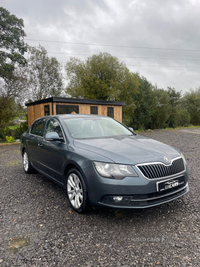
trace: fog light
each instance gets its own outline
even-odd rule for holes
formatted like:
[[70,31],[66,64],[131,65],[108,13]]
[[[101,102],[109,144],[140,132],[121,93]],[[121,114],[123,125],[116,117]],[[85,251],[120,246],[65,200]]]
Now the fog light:
[[114,196],[113,199],[115,202],[119,202],[123,200],[123,197],[121,196]]

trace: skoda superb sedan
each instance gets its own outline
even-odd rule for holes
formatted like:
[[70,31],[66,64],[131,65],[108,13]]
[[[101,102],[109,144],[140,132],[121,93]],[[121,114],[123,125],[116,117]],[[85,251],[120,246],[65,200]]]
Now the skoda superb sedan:
[[122,124],[111,118],[97,115],[87,115],[71,114],[69,115],[59,115],[43,117],[36,120],[27,131],[22,136],[21,148],[23,160],[23,166],[25,173],[31,173],[34,169],[51,179],[66,189],[69,202],[73,209],[80,213],[87,211],[91,207],[97,208],[101,207],[133,209],[134,208],[145,208],[168,202],[181,197],[189,191],[188,182],[188,169],[186,161],[182,153],[176,149],[160,142],[138,135],[132,130]]

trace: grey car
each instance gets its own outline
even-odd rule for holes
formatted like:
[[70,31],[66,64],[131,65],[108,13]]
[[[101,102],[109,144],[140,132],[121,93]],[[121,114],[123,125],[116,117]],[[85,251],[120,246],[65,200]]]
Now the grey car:
[[66,189],[69,202],[72,208],[76,211],[80,213],[87,211],[92,207],[95,208],[102,207],[131,209],[140,208],[146,208],[168,202],[181,197],[189,191],[188,180],[188,167],[185,159],[182,153],[176,149],[172,147],[154,140],[138,135],[132,130],[115,120],[109,117],[94,115],[68,114],[64,115],[48,116],[37,119],[31,126],[22,136],[21,148],[23,160],[23,167],[26,174],[36,170],[57,183]]

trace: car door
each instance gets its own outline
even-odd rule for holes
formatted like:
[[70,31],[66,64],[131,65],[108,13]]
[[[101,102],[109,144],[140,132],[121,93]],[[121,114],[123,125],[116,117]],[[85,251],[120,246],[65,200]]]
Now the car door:
[[47,122],[44,132],[44,135],[50,132],[57,132],[59,136],[59,137],[63,139],[63,141],[49,141],[44,138],[41,140],[40,145],[40,169],[53,179],[62,184],[63,184],[62,175],[62,173],[66,160],[67,149],[66,151],[67,146],[65,142],[65,138],[63,134],[62,128],[58,120],[54,118],[50,118]]
[[39,161],[39,148],[40,142],[43,138],[43,132],[46,119],[42,118],[35,121],[32,125],[29,133],[29,137],[26,140],[26,147],[28,152],[29,158],[33,165],[38,168],[40,166]]

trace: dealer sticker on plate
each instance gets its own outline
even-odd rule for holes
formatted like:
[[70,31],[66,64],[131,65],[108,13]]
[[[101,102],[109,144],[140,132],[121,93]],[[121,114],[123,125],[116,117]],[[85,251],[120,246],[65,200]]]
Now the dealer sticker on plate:
[[167,180],[166,180],[162,182],[157,182],[157,191],[162,191],[170,189],[178,186],[184,183],[185,181],[184,176],[182,176],[175,179]]

